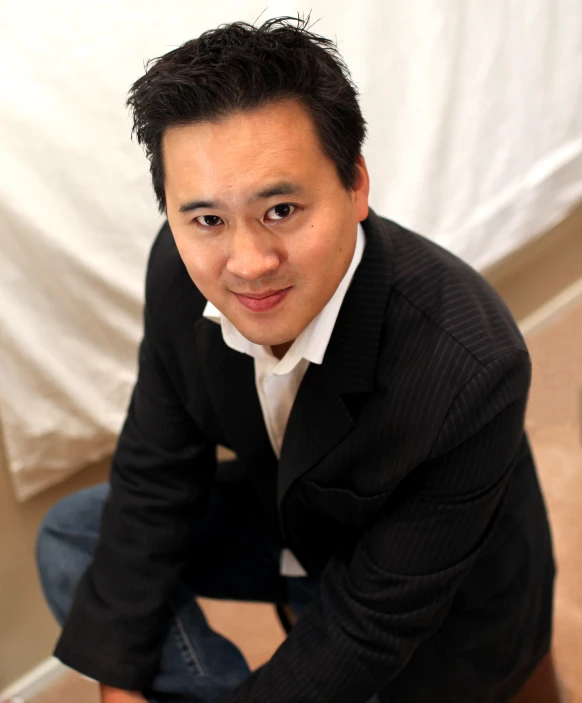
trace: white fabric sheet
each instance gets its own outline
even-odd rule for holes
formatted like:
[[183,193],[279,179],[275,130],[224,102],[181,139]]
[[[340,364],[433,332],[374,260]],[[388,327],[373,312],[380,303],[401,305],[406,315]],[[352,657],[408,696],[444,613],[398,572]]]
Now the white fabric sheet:
[[61,0],[15,4],[2,0],[0,32],[0,277],[0,411],[9,467],[17,496],[23,500],[90,462],[111,452],[125,412],[135,373],[136,348],[140,337],[143,278],[148,248],[160,222],[150,188],[146,160],[129,137],[130,125],[124,105],[127,88],[143,71],[143,62],[220,23],[312,11],[316,32],[335,37],[360,89],[370,135],[364,151],[372,176],[372,203],[376,210],[434,239],[482,269],[562,218],[582,194],[582,4],[577,0],[413,0],[309,1],[264,3],[108,0],[96,4]]

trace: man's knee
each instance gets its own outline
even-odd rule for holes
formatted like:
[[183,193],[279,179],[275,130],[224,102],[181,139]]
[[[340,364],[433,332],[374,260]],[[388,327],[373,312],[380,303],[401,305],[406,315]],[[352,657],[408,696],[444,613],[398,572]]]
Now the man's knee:
[[50,608],[58,621],[62,623],[68,611],[78,582],[90,563],[97,543],[101,511],[107,494],[107,486],[97,486],[64,498],[53,507],[44,518],[39,531],[36,548],[36,559],[41,585]]

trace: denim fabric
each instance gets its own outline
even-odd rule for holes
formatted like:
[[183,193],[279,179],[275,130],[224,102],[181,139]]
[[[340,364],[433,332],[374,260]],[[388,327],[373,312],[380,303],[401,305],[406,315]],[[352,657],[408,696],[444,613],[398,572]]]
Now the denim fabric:
[[[147,696],[151,703],[167,703],[181,701],[191,703],[217,703],[250,673],[242,653],[227,639],[210,629],[194,596],[288,603],[299,613],[306,608],[316,591],[316,585],[307,578],[283,578],[279,572],[280,545],[273,542],[250,515],[241,515],[241,486],[217,486],[212,495],[208,507],[192,536],[192,554],[197,555],[173,590],[170,601],[172,615],[164,637],[159,671]],[[42,587],[49,606],[59,623],[63,624],[72,601],[76,585],[91,562],[98,538],[102,508],[109,490],[108,485],[99,485],[69,496],[58,503],[48,514],[42,524],[37,545],[37,560]]]

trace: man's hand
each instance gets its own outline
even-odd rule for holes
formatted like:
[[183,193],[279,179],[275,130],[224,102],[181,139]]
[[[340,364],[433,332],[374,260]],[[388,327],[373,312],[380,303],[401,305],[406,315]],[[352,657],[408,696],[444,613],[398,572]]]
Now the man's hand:
[[147,700],[138,692],[129,691],[106,686],[102,684],[100,685],[101,692],[101,697],[102,703],[147,703]]

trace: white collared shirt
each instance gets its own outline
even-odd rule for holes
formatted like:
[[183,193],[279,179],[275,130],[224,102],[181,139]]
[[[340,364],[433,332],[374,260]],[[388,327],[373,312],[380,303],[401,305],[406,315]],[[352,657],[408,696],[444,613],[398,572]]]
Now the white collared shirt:
[[[254,358],[256,388],[269,438],[275,455],[280,458],[286,426],[300,385],[310,363],[321,364],[328,346],[343,301],[356,270],[361,261],[365,245],[365,237],[363,229],[359,223],[355,250],[350,266],[329,302],[299,335],[281,360],[276,358],[269,347],[256,344],[245,338],[236,328],[215,306],[208,302],[203,313],[204,317],[221,324],[224,342],[231,348]],[[288,549],[282,552],[281,573],[288,576],[304,576],[305,572]]]

